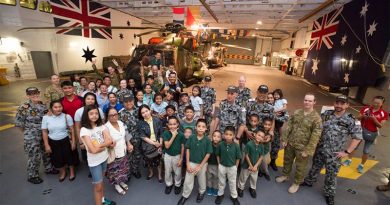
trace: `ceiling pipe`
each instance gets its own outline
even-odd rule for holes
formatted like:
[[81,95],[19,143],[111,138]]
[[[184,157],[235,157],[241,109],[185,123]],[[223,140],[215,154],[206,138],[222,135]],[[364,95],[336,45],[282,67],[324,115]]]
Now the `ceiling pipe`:
[[306,20],[310,18],[318,13],[330,5],[335,1],[333,0],[327,0],[327,1],[323,3],[319,6],[303,17],[299,19],[299,23],[301,23]]
[[204,1],[206,0],[199,0],[202,4],[204,7],[214,19],[218,24],[219,22],[219,21],[217,17],[211,9],[209,5]]

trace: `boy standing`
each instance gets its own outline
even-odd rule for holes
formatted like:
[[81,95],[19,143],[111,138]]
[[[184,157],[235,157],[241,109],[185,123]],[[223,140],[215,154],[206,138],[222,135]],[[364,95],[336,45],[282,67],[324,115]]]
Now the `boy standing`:
[[194,108],[190,105],[185,108],[185,117],[182,119],[180,119],[180,131],[183,132],[185,128],[190,127],[194,133],[195,130],[195,127],[197,123],[197,117],[195,117],[195,115]]
[[207,195],[212,196],[217,196],[218,194],[218,164],[216,154],[216,150],[222,138],[222,134],[220,131],[216,130],[212,135],[212,140],[213,152],[210,156],[209,161],[208,159],[207,177]]
[[262,138],[266,137],[265,136],[265,132],[261,130],[259,130],[255,135],[255,139],[248,142],[245,148],[245,156],[241,171],[239,178],[238,187],[237,191],[239,197],[243,197],[243,193],[245,186],[246,181],[250,176],[250,186],[249,191],[252,198],[256,198],[257,196],[256,191],[256,187],[258,175],[258,169],[263,159],[263,146],[261,146]]
[[228,178],[228,181],[231,195],[231,199],[234,205],[238,205],[240,204],[237,198],[238,196],[236,186],[237,172],[237,168],[239,164],[241,157],[241,152],[238,144],[233,141],[235,137],[235,128],[232,126],[226,126],[224,133],[224,137],[225,141],[221,142],[218,146],[216,152],[218,164],[219,164],[218,169],[218,177],[219,181],[218,186],[218,195],[215,201],[217,205],[221,204],[224,197],[224,191],[226,184],[226,178]]
[[196,202],[199,203],[203,200],[206,189],[206,178],[207,162],[212,152],[212,144],[209,138],[205,134],[207,125],[205,119],[199,119],[196,124],[196,134],[191,136],[187,141],[185,146],[186,150],[187,171],[186,173],[182,196],[177,205],[184,205],[191,193],[194,185],[194,179],[196,175],[198,179],[199,188],[199,192],[197,197]]

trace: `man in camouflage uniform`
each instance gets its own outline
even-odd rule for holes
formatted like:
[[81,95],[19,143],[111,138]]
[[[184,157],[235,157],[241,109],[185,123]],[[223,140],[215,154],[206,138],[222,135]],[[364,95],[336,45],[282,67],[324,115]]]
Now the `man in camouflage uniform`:
[[112,62],[116,67],[115,69],[113,66],[109,66],[107,67],[108,73],[102,72],[98,70],[96,64],[96,60],[92,61],[92,67],[96,74],[97,74],[102,78],[106,77],[104,76],[109,76],[111,80],[111,85],[115,87],[119,87],[119,84],[120,80],[124,79],[124,71],[122,67],[121,67],[115,59],[113,59]]
[[45,100],[45,104],[46,102],[48,106],[50,102],[55,100],[59,100],[60,98],[64,97],[64,94],[60,85],[60,80],[58,75],[55,74],[50,77],[50,79],[52,84],[48,87],[46,89],[44,94]]
[[[271,146],[270,155],[271,160],[269,164],[271,168],[275,171],[279,170],[278,169],[276,165],[276,159],[278,158],[278,154],[280,147],[280,134],[277,128],[274,131],[274,136],[271,142]],[[275,114],[275,121],[285,122],[288,120],[289,116],[287,112],[287,110],[285,113],[281,115]]]
[[208,127],[210,124],[212,119],[213,111],[213,105],[216,101],[216,92],[214,88],[210,87],[211,80],[212,80],[211,76],[206,76],[204,79],[204,86],[201,87],[201,97],[203,101],[204,110],[204,114]]
[[138,110],[135,108],[134,103],[134,96],[132,95],[125,95],[123,99],[124,103],[124,108],[119,111],[119,120],[120,120],[126,125],[128,133],[132,136],[128,137],[130,138],[130,142],[133,146],[133,151],[129,156],[130,163],[131,169],[130,169],[132,174],[137,178],[141,178],[140,167],[140,161],[142,157],[141,150],[141,140],[137,132],[137,125],[139,120],[138,117]]
[[48,111],[46,107],[40,100],[40,91],[35,87],[30,87],[26,89],[26,93],[29,100],[21,105],[18,109],[16,115],[15,126],[20,128],[20,129],[24,134],[24,149],[28,157],[27,166],[28,181],[34,184],[39,184],[43,182],[43,181],[39,176],[40,161],[43,160],[46,174],[58,174],[58,171],[54,169],[50,161],[50,157],[46,154],[45,154],[42,136],[41,128],[42,118]]
[[285,147],[284,152],[284,165],[282,173],[282,176],[277,177],[276,180],[279,183],[283,182],[289,179],[293,164],[295,159],[296,168],[295,178],[293,183],[288,190],[291,193],[297,193],[299,186],[303,182],[307,164],[309,160],[309,156],[313,155],[321,134],[321,116],[314,110],[315,98],[314,94],[309,93],[304,96],[304,108],[295,111],[288,121],[288,127],[281,138],[283,147]]
[[238,81],[239,86],[238,87],[236,101],[239,106],[245,107],[246,105],[246,104],[251,97],[251,90],[249,88],[245,87],[246,82],[246,78],[244,76],[240,76],[239,80]]
[[[327,110],[321,115],[323,126],[322,134],[314,155],[312,167],[302,186],[307,186],[311,187],[316,180],[322,168],[325,167],[326,171],[324,186],[324,191],[326,199],[328,205],[333,205],[336,187],[337,175],[341,164],[340,159],[347,156],[355,149],[362,139],[362,129],[359,121],[356,121],[352,114],[345,111],[349,106],[347,96],[337,96],[334,105],[335,110]],[[345,146],[349,137],[352,137],[352,141],[346,150]]]
[[249,121],[249,116],[252,114],[256,114],[259,116],[260,120],[260,124],[262,125],[264,118],[268,118],[273,120],[273,124],[271,129],[270,132],[271,135],[274,135],[274,119],[275,117],[274,110],[273,106],[267,103],[266,101],[268,90],[268,86],[264,85],[260,85],[257,90],[257,98],[248,100],[246,108],[246,118],[248,123]]
[[211,130],[210,134],[211,133],[217,129],[219,126],[219,129],[223,134],[225,129],[228,126],[232,126],[238,129],[236,137],[236,139],[240,139],[245,129],[245,116],[240,106],[236,104],[236,98],[237,88],[234,86],[229,86],[227,90],[227,99],[221,101],[219,105],[219,110],[216,114],[216,116],[212,123]]

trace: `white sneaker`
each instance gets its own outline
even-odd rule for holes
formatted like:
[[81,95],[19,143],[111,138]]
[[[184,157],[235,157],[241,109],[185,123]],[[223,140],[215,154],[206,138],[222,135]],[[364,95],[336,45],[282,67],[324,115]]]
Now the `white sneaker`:
[[290,178],[287,176],[280,176],[276,178],[276,182],[278,183],[281,183],[286,181]]
[[294,183],[289,187],[288,192],[292,194],[293,194],[297,192],[299,188],[299,185]]

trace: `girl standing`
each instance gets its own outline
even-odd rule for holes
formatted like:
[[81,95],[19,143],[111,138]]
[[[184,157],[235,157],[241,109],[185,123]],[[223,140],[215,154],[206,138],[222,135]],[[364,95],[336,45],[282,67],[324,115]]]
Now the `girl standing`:
[[192,96],[190,98],[191,103],[194,108],[195,112],[195,117],[203,118],[203,101],[201,97],[201,88],[198,86],[194,86],[192,90]]

